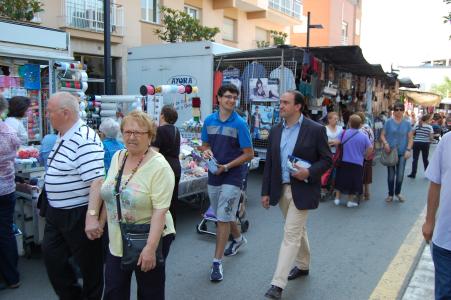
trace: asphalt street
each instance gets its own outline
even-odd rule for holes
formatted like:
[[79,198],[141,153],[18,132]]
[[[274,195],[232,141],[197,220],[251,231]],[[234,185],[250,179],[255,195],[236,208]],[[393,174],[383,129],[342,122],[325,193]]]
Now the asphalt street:
[[[373,290],[421,212],[425,206],[428,182],[424,177],[422,162],[419,162],[419,171],[415,180],[405,177],[402,193],[408,198],[405,203],[394,202],[387,204],[384,200],[387,194],[387,169],[378,163],[374,168],[371,200],[362,202],[358,208],[337,207],[330,201],[321,203],[319,209],[309,212],[308,223],[308,231],[312,257],[309,276],[290,281],[283,294],[283,299],[367,299]],[[214,237],[196,233],[196,225],[201,219],[201,210],[185,205],[178,218],[178,233],[167,261],[166,299],[261,299],[269,286],[274,271],[283,231],[283,219],[278,207],[272,207],[267,211],[260,206],[260,193],[262,169],[252,171],[249,177],[247,214],[250,225],[247,235],[248,243],[235,257],[224,258],[224,281],[219,283],[210,283],[209,275],[215,242]],[[42,259],[37,255],[30,259],[20,258],[20,271],[22,275],[22,286],[16,290],[0,291],[0,299],[18,300],[23,299],[56,299],[47,277]],[[408,160],[405,175],[409,174],[412,160]],[[136,289],[133,283],[132,299],[136,299]],[[215,227],[210,223],[210,229]]]

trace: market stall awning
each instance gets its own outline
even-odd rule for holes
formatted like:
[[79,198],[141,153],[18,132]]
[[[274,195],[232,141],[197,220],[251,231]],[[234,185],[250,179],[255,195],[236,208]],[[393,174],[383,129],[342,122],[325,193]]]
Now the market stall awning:
[[369,64],[364,57],[361,48],[358,46],[333,46],[331,47],[310,47],[309,52],[314,56],[326,63],[334,65],[336,69],[344,72],[348,72],[357,75],[385,78],[386,74],[380,64]]
[[217,58],[225,59],[223,60],[230,59],[234,60],[241,59],[245,60],[262,59],[272,59],[277,60],[281,59],[283,54],[284,61],[295,60],[302,63],[303,55],[304,51],[300,48],[292,46],[286,45],[278,46],[239,51],[224,54],[216,55]]
[[399,78],[400,87],[408,88],[412,88],[414,89],[419,87],[419,85],[414,84],[412,80],[408,77],[402,77],[404,78]]
[[439,95],[431,92],[427,92],[416,90],[405,88],[400,88],[400,92],[404,93],[408,100],[413,102],[416,104],[424,106],[436,106],[440,104],[443,98]]
[[443,98],[440,103],[441,104],[451,105],[451,98]]

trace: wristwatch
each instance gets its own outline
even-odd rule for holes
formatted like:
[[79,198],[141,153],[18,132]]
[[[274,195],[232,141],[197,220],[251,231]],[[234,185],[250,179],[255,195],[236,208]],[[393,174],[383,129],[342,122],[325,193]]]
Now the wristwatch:
[[227,164],[223,165],[224,167],[224,172],[228,172],[229,170],[228,165]]
[[87,213],[89,214],[87,215],[94,216],[98,216],[98,214],[96,210],[94,209],[88,209]]

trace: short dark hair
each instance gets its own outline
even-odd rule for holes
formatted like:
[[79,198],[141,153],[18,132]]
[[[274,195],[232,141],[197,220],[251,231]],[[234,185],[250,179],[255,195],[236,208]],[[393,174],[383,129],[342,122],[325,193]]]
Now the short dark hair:
[[176,110],[173,106],[173,105],[168,104],[170,105],[164,105],[161,111],[161,116],[162,114],[166,122],[170,124],[174,124],[177,120],[178,118],[178,114]]
[[292,94],[294,97],[294,103],[295,105],[300,104],[301,106],[300,112],[304,114],[307,114],[308,110],[307,108],[305,96],[300,92],[296,90],[288,90],[286,93]]
[[30,99],[28,97],[20,96],[15,96],[10,100],[9,105],[8,117],[10,117],[23,118],[31,103]]
[[218,89],[217,96],[222,97],[225,93],[225,92],[229,91],[231,93],[239,95],[240,93],[238,89],[235,85],[231,84],[227,84],[223,85]]
[[404,110],[405,108],[404,103],[400,101],[396,101],[393,106],[393,110],[397,108],[402,108]]
[[427,115],[423,115],[421,119],[422,122],[424,122],[428,121],[431,117],[431,115],[429,114],[425,114]]

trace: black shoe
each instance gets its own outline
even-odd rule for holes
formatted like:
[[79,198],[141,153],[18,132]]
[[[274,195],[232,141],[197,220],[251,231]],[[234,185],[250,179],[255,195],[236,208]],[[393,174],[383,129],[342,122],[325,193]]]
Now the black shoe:
[[288,278],[288,280],[292,280],[302,276],[307,276],[309,274],[309,270],[302,270],[296,267],[292,267],[294,268],[290,271]]
[[272,285],[271,286],[265,294],[266,299],[267,298],[274,299],[281,299],[283,289],[276,286]]
[[415,175],[411,174],[410,173],[407,177],[415,179]]

